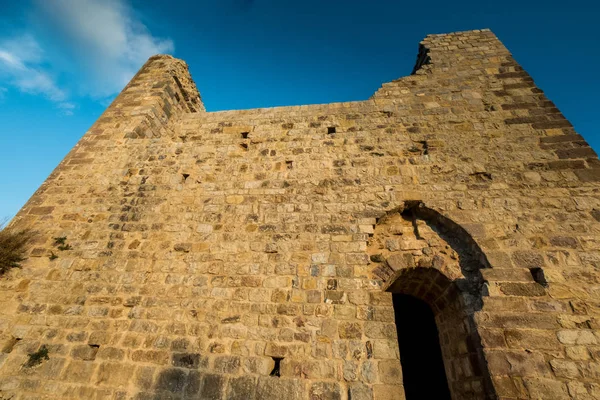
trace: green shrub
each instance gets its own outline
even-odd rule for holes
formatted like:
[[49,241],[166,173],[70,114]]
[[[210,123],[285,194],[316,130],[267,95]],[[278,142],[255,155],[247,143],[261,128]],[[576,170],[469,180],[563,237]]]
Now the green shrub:
[[34,353],[28,354],[29,359],[28,360],[24,365],[26,368],[30,368],[42,363],[43,360],[49,360],[48,352],[49,354],[48,348],[44,345],[42,345],[40,349],[36,352]]
[[4,274],[11,269],[14,268],[20,267],[20,264],[25,258],[28,243],[29,243],[33,236],[32,231],[27,229],[17,230],[10,228],[0,226],[0,275]]

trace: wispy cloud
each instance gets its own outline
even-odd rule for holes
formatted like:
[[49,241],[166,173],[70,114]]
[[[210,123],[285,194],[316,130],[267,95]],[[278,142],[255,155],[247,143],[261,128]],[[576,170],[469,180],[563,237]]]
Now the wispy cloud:
[[62,31],[66,46],[70,48],[78,59],[80,65],[84,67],[80,72],[87,81],[83,86],[93,97],[107,97],[120,91],[149,57],[155,54],[173,52],[174,46],[171,40],[154,37],[136,15],[134,10],[123,0],[55,0],[51,2],[45,1],[38,3],[46,16]]
[[31,34],[17,37],[11,38],[0,42],[0,76],[6,84],[13,86],[23,92],[38,95],[42,95],[56,103],[60,106],[66,98],[65,91],[59,88],[56,84],[54,79],[46,70],[44,55],[42,50]]
[[74,111],[75,108],[76,110],[76,105],[72,103],[66,102],[61,102],[58,107],[61,111],[63,115],[67,115],[68,116],[73,115]]
[[[62,114],[72,115],[75,110],[78,96],[94,98],[102,103],[120,91],[149,57],[159,53],[173,53],[174,43],[168,38],[164,39],[153,36],[126,0],[37,0],[33,13],[36,22],[22,28],[26,34],[0,39],[0,86],[13,87],[25,93],[44,96],[55,104]],[[0,97],[7,92],[0,88]]]

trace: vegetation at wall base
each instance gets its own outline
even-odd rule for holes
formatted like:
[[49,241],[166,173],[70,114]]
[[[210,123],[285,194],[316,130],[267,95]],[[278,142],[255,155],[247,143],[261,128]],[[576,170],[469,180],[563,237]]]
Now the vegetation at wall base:
[[26,259],[27,246],[33,236],[33,232],[27,229],[21,230],[17,230],[7,227],[1,228],[0,226],[0,276],[4,274],[11,269],[21,267],[20,263]]

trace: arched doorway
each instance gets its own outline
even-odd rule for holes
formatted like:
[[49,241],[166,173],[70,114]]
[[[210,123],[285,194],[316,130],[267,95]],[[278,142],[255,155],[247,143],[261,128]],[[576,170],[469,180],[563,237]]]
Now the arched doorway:
[[[408,400],[416,398],[497,399],[488,370],[474,316],[482,305],[482,297],[485,287],[480,268],[487,268],[487,262],[478,246],[465,230],[448,219],[418,203],[413,203],[388,214],[379,220],[368,248],[374,266],[373,275],[383,280],[383,289],[393,294],[394,306],[403,374],[403,382]],[[430,358],[432,368],[437,365],[436,380],[449,391],[435,396],[426,396],[423,390],[429,390],[433,383],[433,376],[422,383],[422,360],[412,362],[412,351],[424,358]],[[439,372],[440,358],[445,373]],[[440,348],[439,352],[428,353],[433,348]],[[428,343],[420,343],[421,338]],[[412,343],[406,337],[412,337]]]
[[442,356],[435,317],[430,307],[423,301],[409,295],[399,294],[393,294],[393,302],[400,353],[405,395],[407,400],[431,399],[442,400],[451,400],[450,393]]

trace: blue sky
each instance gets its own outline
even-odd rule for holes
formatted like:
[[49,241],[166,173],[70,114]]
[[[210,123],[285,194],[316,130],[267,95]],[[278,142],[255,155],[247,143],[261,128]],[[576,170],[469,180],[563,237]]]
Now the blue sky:
[[600,7],[591,1],[521,0],[492,1],[480,0],[459,1],[343,0],[213,0],[209,1],[117,0],[0,0],[0,188],[0,218],[13,216],[84,133],[147,58],[154,53],[169,53],[186,60],[209,111],[367,99],[382,83],[410,74],[416,56],[418,43],[426,34],[485,28],[492,29],[553,101],[595,149],[600,150],[600,138],[597,133],[600,84],[600,32],[597,28]]

